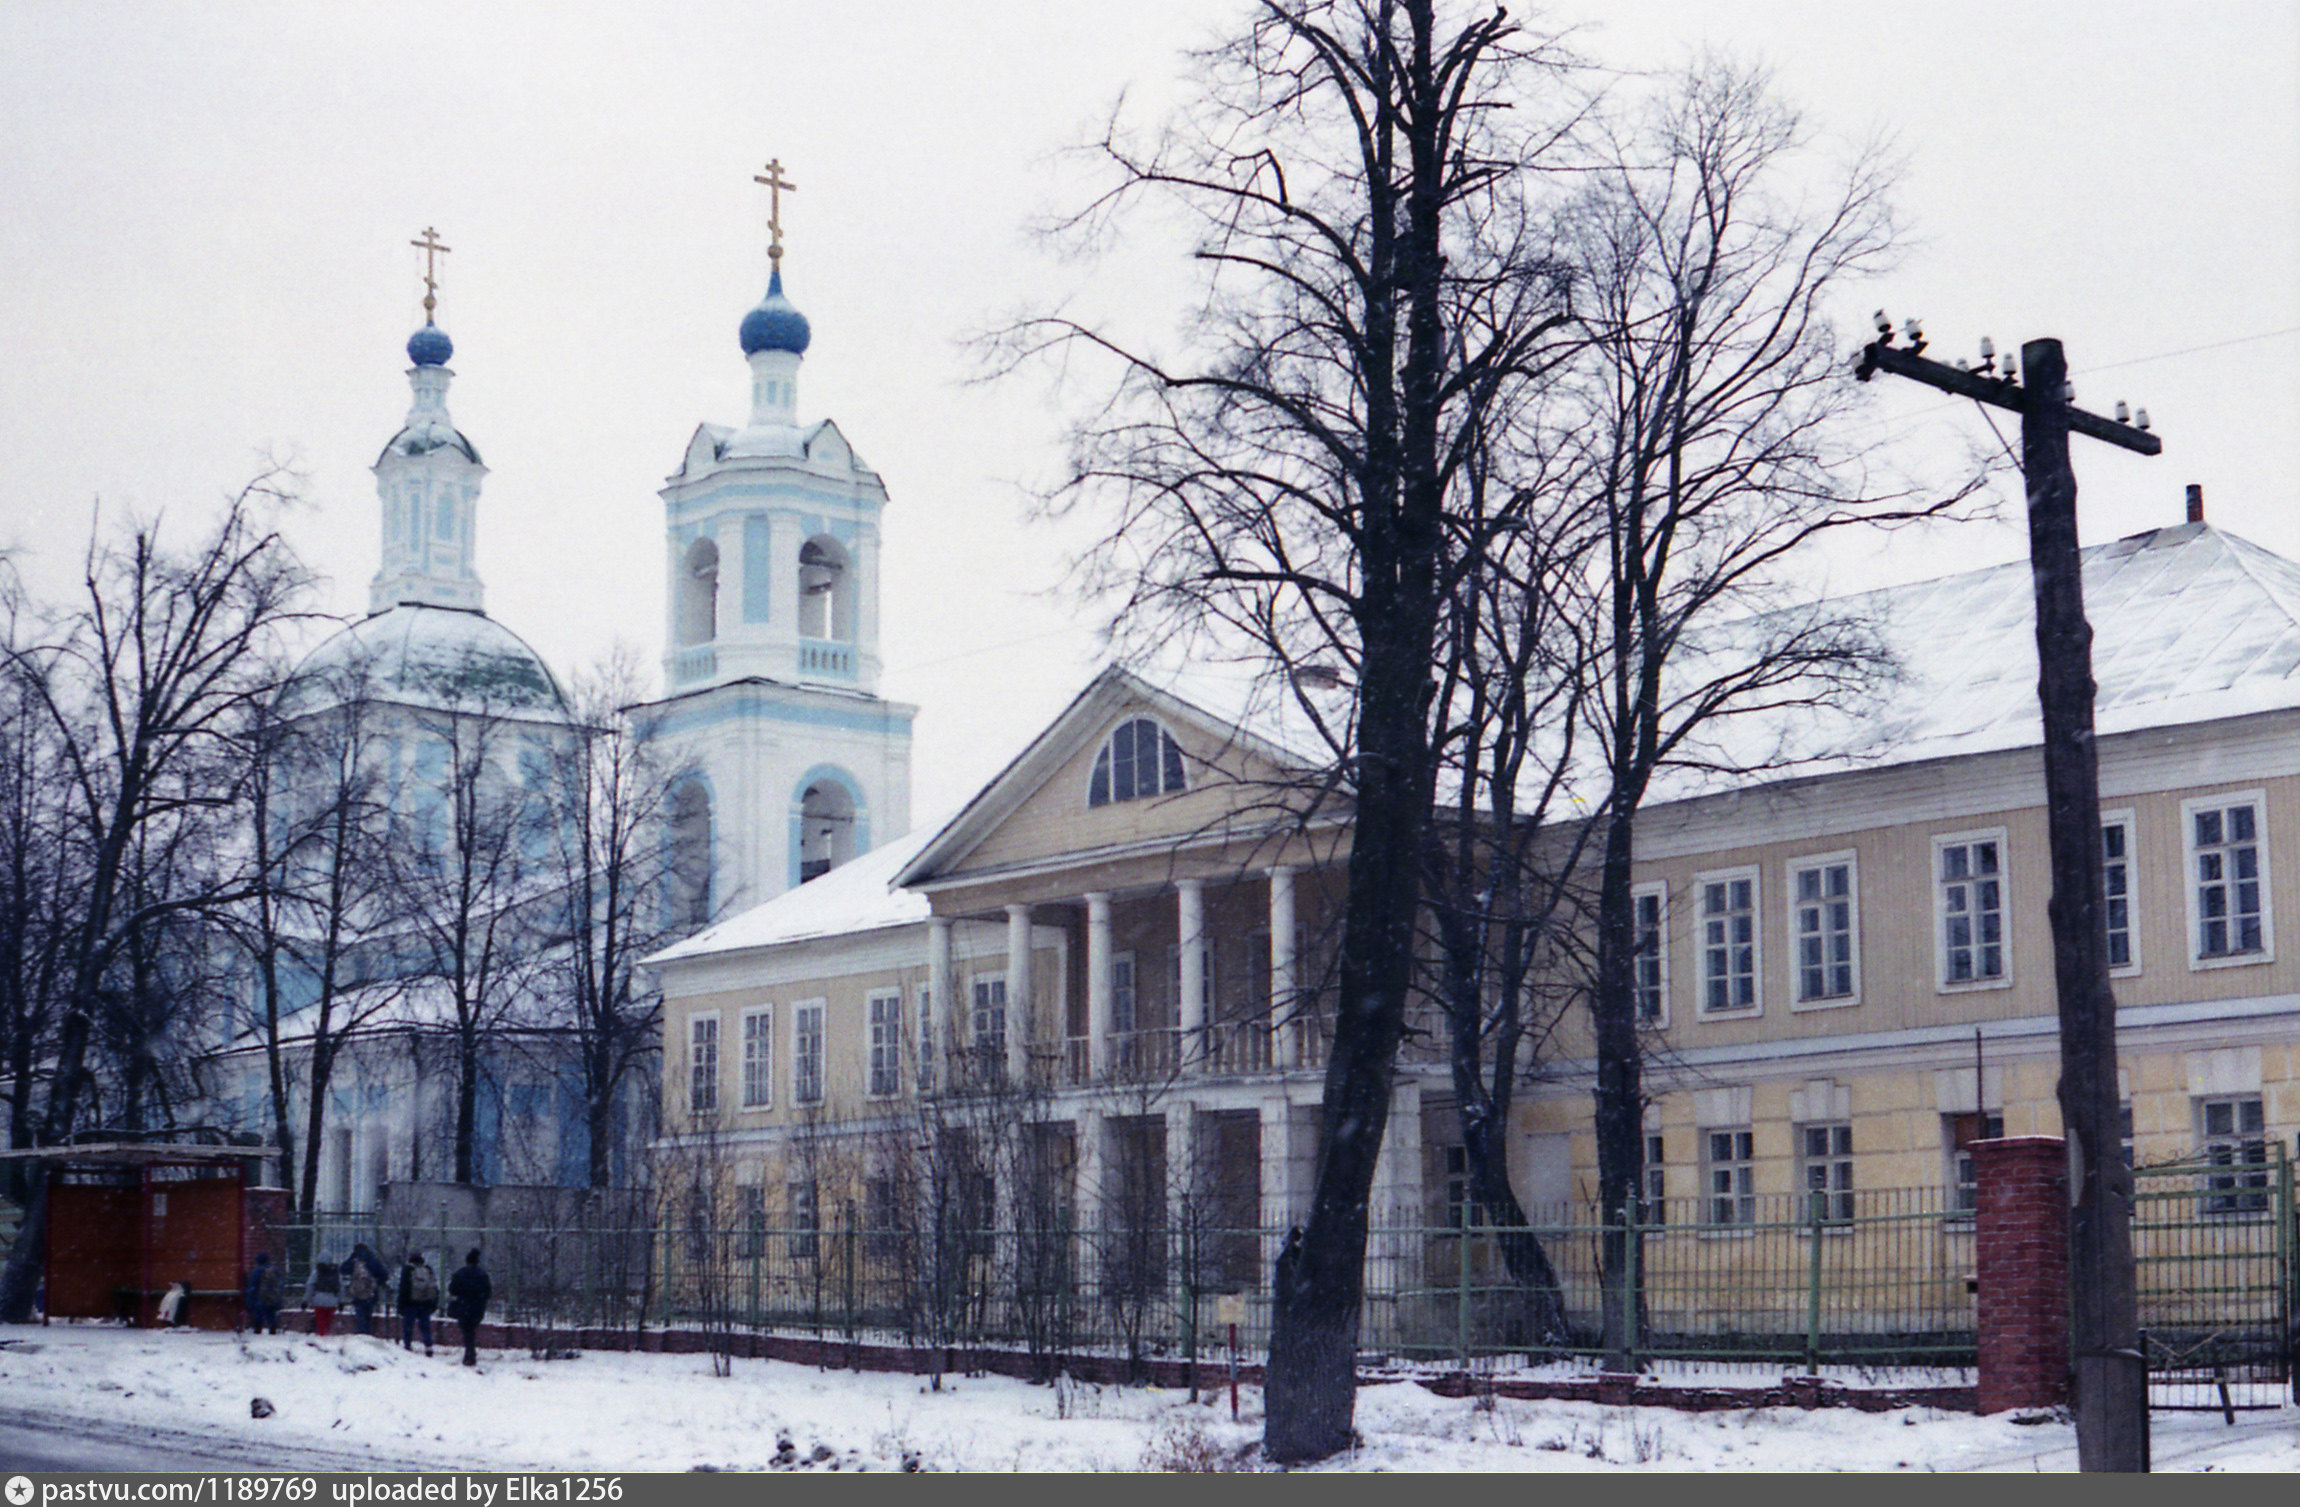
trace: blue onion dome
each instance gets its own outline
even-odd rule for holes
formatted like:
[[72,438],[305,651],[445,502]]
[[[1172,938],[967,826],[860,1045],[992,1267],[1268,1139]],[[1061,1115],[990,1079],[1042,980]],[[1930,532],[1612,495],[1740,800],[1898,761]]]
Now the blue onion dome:
[[740,328],[741,345],[746,357],[769,349],[803,355],[810,341],[811,333],[808,321],[784,296],[778,267],[773,273],[767,296],[744,316]]
[[453,355],[453,345],[448,336],[433,323],[428,322],[411,336],[406,347],[409,358],[416,366],[444,366]]

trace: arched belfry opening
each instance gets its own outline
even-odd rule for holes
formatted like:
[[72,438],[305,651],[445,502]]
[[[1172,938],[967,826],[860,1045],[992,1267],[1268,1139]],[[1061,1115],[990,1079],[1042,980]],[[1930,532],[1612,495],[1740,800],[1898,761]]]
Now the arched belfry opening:
[[803,544],[799,559],[799,631],[802,637],[824,640],[851,641],[854,633],[853,612],[854,583],[846,551],[834,540],[818,537]]
[[717,604],[720,557],[716,542],[708,537],[697,539],[683,557],[678,583],[677,639],[680,645],[709,643],[716,637]]
[[799,876],[801,884],[812,880],[855,857],[856,823],[855,803],[850,792],[836,781],[822,780],[808,786],[801,799],[800,863]]

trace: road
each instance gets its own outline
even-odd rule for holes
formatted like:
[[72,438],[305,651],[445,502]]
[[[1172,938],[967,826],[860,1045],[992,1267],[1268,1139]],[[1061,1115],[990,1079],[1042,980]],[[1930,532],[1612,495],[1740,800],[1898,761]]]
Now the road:
[[0,1408],[0,1472],[178,1471],[187,1472],[287,1470],[313,1472],[431,1470],[454,1468],[448,1462],[270,1443],[253,1445],[245,1439],[137,1424],[106,1423],[18,1409]]

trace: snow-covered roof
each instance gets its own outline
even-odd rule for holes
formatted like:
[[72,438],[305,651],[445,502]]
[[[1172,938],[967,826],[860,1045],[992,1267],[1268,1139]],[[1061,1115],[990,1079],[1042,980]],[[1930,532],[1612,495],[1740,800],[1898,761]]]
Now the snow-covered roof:
[[567,705],[555,679],[539,654],[515,633],[479,611],[403,603],[351,625],[324,641],[305,659],[281,695],[281,711],[288,716],[316,709],[357,690],[378,699],[430,709],[563,716]]
[[922,893],[893,887],[892,880],[943,827],[944,820],[924,824],[811,881],[725,919],[644,960],[651,965],[922,922],[930,916],[930,904]]
[[[2194,522],[2131,536],[2082,551],[2083,598],[2093,634],[2096,732],[2104,736],[2300,706],[2300,566],[2205,524]],[[2032,575],[2022,560],[1929,581],[1831,600],[1816,609],[1847,621],[1866,621],[1899,663],[1900,677],[1865,703],[1754,716],[1720,733],[1716,750],[1744,768],[1789,760],[1800,774],[1913,762],[2032,746],[2041,742]]]

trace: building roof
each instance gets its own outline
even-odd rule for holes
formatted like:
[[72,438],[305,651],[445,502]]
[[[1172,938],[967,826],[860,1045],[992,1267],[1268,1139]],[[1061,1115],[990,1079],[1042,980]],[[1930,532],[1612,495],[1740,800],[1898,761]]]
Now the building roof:
[[725,919],[644,960],[650,965],[922,922],[932,913],[923,893],[894,887],[893,878],[943,829],[945,819],[924,824],[815,879]]
[[358,686],[377,700],[438,710],[561,717],[567,712],[564,696],[543,659],[518,635],[479,611],[404,603],[356,622],[323,642],[303,662],[281,695],[281,713],[292,716],[319,709]]

